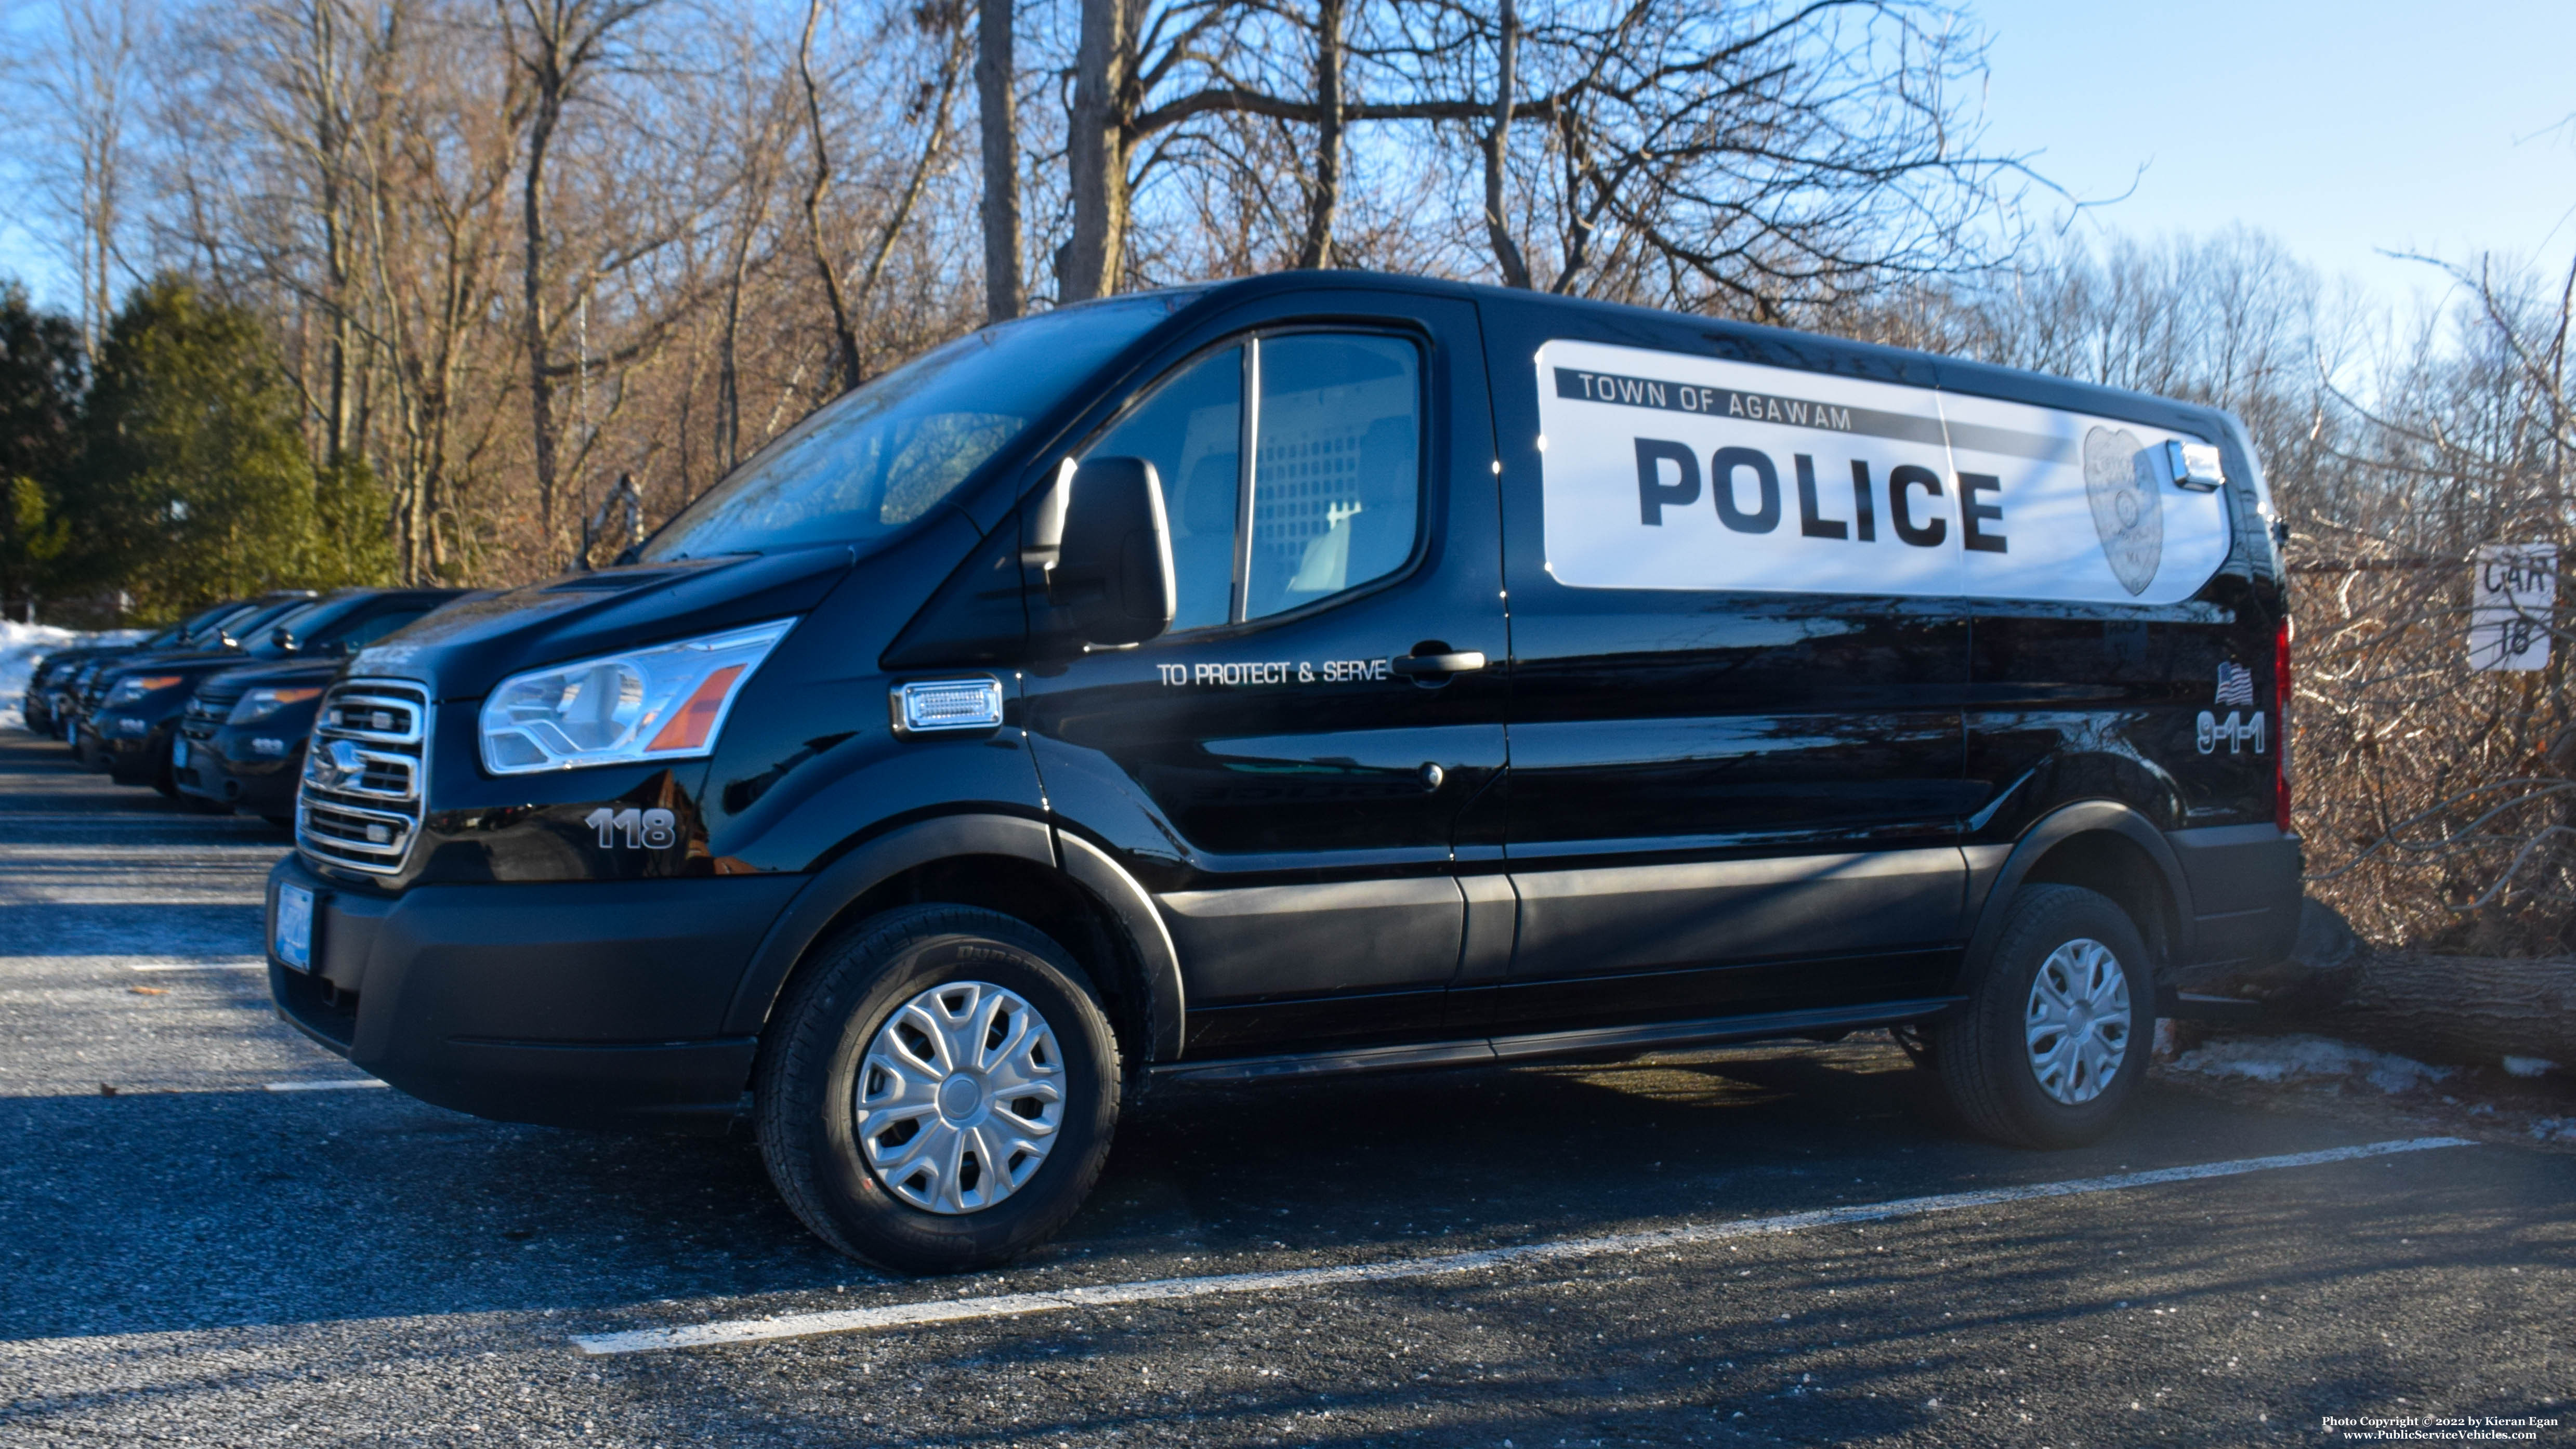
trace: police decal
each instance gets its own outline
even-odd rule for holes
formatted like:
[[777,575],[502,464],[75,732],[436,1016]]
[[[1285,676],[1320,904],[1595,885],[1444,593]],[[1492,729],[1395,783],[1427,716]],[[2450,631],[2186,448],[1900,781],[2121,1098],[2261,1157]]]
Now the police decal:
[[2218,706],[2251,707],[2254,703],[2251,671],[2246,666],[2232,661],[2223,661],[2218,665],[2214,698]]
[[2231,539],[2226,492],[2185,490],[2159,469],[2168,443],[2206,441],[2137,423],[1935,389],[1636,348],[1554,339],[1537,353],[1545,569],[1566,587],[2002,598],[2060,602],[2168,604],[2191,599],[2223,563]]
[[2230,710],[2222,721],[2210,709],[2199,712],[2196,724],[2196,745],[2200,754],[2213,754],[2221,742],[2225,742],[2231,754],[2241,753],[2249,743],[2255,755],[2264,754],[2266,747],[2266,717],[2263,711],[2253,711],[2248,719],[2244,711]]
[[2224,742],[2231,754],[2242,753],[2249,744],[2256,755],[2264,754],[2267,744],[2266,713],[2249,709],[2254,703],[2252,672],[2242,664],[2229,660],[2217,664],[2213,705],[2229,710],[2222,720],[2213,709],[2198,712],[2195,741],[2199,754],[2210,755]]
[[1385,680],[1393,677],[1388,657],[1366,660],[1201,662],[1194,664],[1156,664],[1160,682],[1167,687],[1192,685],[1230,687],[1282,684],[1333,684]]

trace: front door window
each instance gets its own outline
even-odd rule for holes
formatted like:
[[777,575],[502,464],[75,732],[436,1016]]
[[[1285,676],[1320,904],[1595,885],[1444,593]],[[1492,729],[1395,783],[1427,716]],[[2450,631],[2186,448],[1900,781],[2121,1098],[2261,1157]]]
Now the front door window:
[[[1408,339],[1379,334],[1300,332],[1257,337],[1202,356],[1163,379],[1081,452],[1084,457],[1136,456],[1153,463],[1165,494],[1178,593],[1171,632],[1261,619],[1306,607],[1388,577],[1405,567],[1420,534],[1422,406],[1420,350]],[[1248,383],[1255,394],[1253,467],[1243,467],[1244,397]]]
[[1154,466],[1163,486],[1177,588],[1173,632],[1227,623],[1231,616],[1240,478],[1241,402],[1247,347],[1237,345],[1198,359],[1163,381],[1084,450],[1084,456],[1143,458]]
[[1292,334],[1262,340],[1258,352],[1259,400],[1245,618],[1258,618],[1296,609],[1400,570],[1413,551],[1420,509],[1420,390],[1418,353],[1412,342],[1384,335]]

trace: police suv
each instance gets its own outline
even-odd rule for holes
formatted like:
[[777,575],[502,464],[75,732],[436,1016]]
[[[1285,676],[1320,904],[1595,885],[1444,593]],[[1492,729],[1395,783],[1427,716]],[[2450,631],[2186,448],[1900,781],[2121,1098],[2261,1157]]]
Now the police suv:
[[2094,1139],[2138,1087],[2157,1020],[2197,978],[2287,951],[2300,899],[2283,726],[2289,628],[2266,491],[2242,427],[2218,410],[1942,358],[1673,314],[1414,279],[1310,272],[1075,305],[969,335],[819,410],[610,568],[451,607],[357,654],[323,701],[297,801],[297,846],[268,887],[269,977],[283,1013],[312,1037],[417,1098],[508,1121],[717,1130],[747,1118],[783,1197],[835,1248],[905,1271],[957,1270],[1007,1259],[1066,1222],[1100,1172],[1120,1105],[1152,1077],[1252,1081],[1387,1069],[1612,1057],[1725,1042],[1894,1027],[1973,1129],[2034,1148]]

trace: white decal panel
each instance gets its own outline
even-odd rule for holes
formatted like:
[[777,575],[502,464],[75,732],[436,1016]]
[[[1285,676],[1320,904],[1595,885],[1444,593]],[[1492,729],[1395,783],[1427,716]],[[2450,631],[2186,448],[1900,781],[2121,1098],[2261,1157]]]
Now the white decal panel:
[[2223,494],[2179,489],[2159,470],[2168,440],[2203,441],[2143,425],[1950,393],[1656,351],[1558,340],[1538,353],[1546,567],[1571,587],[1838,593],[2156,604],[2190,599],[2223,562],[2230,538]]

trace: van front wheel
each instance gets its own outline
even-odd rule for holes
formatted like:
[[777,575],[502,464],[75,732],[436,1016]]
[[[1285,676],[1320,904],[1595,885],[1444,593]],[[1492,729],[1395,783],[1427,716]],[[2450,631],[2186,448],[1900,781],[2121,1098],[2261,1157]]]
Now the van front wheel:
[[2026,887],[2016,895],[1985,974],[1968,1004],[1931,1024],[1931,1061],[1949,1105],[1970,1130],[2008,1145],[2048,1149],[2083,1145],[2104,1136],[2145,1073],[2155,1029],[2154,991],[2147,952],[2134,924],[2110,898],[2078,887],[2045,884]]
[[826,945],[776,1016],[755,1082],[758,1136],[771,1177],[792,1210],[816,1235],[847,1254],[900,1272],[965,1272],[1006,1261],[1053,1234],[1077,1209],[1102,1170],[1117,1114],[1120,1073],[1112,1029],[1080,967],[1055,942],[1021,921],[986,909],[923,904],[864,920]]

